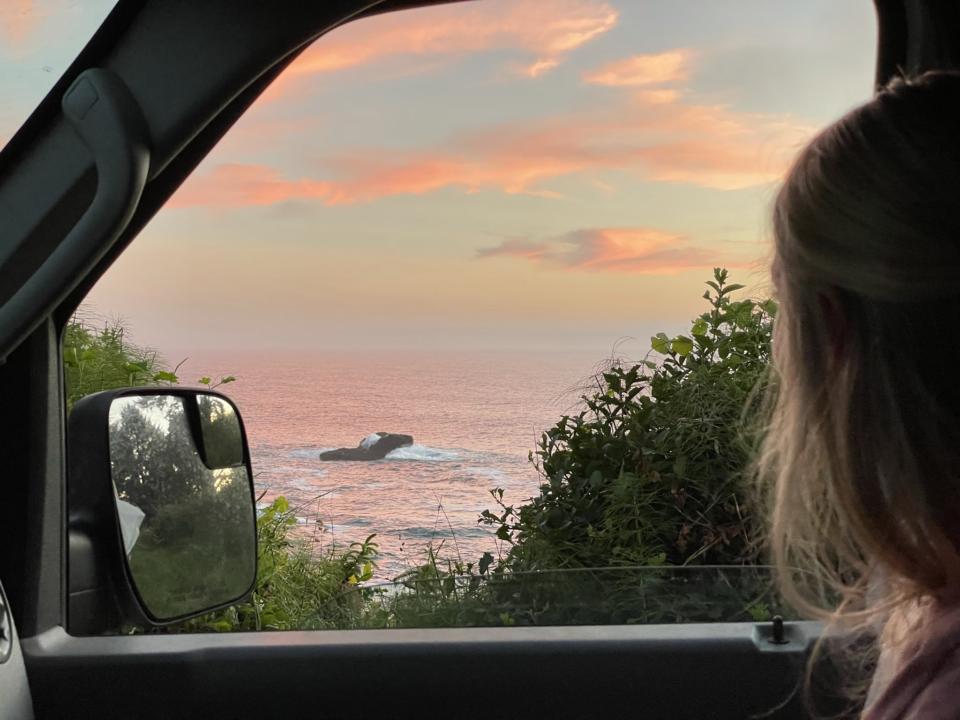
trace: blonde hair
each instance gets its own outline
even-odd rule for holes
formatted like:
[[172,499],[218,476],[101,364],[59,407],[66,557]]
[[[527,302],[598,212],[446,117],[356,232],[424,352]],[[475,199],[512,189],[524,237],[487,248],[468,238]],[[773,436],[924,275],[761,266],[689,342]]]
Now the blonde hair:
[[850,628],[866,628],[896,609],[951,595],[960,587],[960,263],[960,73],[938,72],[896,81],[818,135],[799,155],[777,197],[774,213],[775,258],[772,269],[780,305],[773,338],[774,369],[770,423],[759,462],[761,476],[772,481],[769,541],[783,597],[805,615]]

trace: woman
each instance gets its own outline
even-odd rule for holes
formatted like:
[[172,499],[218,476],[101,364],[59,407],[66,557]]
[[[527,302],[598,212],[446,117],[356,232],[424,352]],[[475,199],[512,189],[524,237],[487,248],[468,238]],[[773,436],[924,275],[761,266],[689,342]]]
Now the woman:
[[780,381],[761,465],[774,479],[771,543],[785,597],[801,610],[825,618],[847,630],[883,627],[879,637],[881,653],[863,718],[960,718],[960,74],[942,72],[896,81],[816,137],[800,155],[777,198],[774,215],[775,253],[773,275],[781,305],[774,335],[774,355]]

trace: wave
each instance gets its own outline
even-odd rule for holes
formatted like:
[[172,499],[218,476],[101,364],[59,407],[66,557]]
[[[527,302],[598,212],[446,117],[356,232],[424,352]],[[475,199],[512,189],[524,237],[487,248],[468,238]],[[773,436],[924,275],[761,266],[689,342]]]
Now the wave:
[[[488,454],[474,452],[460,449],[438,448],[418,444],[414,444],[393,450],[386,455],[384,460],[389,461],[449,462],[464,460],[471,458],[476,462],[483,462]],[[334,447],[310,447],[308,448],[299,448],[287,451],[287,457],[302,459],[317,460],[323,452],[338,449]],[[347,461],[351,462],[379,462],[377,461]],[[301,472],[302,468],[289,468]]]
[[509,479],[509,476],[503,471],[499,469],[490,467],[469,467],[464,468],[464,472],[468,473],[473,476],[496,481],[504,481]]
[[334,447],[319,447],[317,448],[301,448],[289,451],[288,455],[291,457],[305,459],[317,459],[321,453],[328,451],[338,449]]
[[493,531],[483,527],[465,526],[455,526],[452,533],[448,527],[434,527],[414,526],[412,527],[399,528],[389,531],[390,535],[399,536],[406,539],[421,540],[445,541],[449,544],[454,538],[486,538],[493,535]]
[[417,444],[399,448],[388,453],[385,458],[387,460],[399,460],[429,462],[446,462],[460,460],[463,454],[455,450],[435,448]]
[[255,475],[262,476],[264,480],[277,476],[287,476],[291,475],[308,476],[314,479],[323,478],[328,474],[329,470],[323,467],[312,467],[306,468],[301,464],[275,464],[267,460],[260,459],[255,466]]
[[[399,448],[387,454],[384,459],[391,460],[445,461],[460,460],[463,456],[462,452],[450,449],[435,448],[417,444]],[[323,452],[339,449],[334,447],[317,447],[315,448],[301,448],[289,451],[288,456],[300,459],[318,459]]]

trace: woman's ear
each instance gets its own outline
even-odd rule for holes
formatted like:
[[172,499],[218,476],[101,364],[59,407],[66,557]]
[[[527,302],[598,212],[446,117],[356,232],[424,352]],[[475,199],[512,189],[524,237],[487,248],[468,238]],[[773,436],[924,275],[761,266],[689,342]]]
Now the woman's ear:
[[831,292],[821,292],[817,294],[830,348],[829,357],[834,364],[845,358],[848,344],[848,320],[835,294]]

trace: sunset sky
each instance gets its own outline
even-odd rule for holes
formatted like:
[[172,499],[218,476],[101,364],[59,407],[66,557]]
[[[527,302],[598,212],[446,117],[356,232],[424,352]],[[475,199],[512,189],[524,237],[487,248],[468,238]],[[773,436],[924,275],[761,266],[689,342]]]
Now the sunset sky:
[[[166,350],[413,347],[584,348],[606,353],[618,338],[676,329],[701,309],[702,283],[716,264],[728,267],[736,279],[756,285],[764,283],[770,201],[791,156],[815,130],[870,95],[875,49],[875,20],[869,0],[682,0],[483,0],[364,19],[321,38],[294,63],[218,146],[97,286],[87,303],[101,315],[125,317],[139,341]],[[109,9],[107,2],[4,2],[0,52],[7,103],[0,114],[0,143],[12,134]]]

